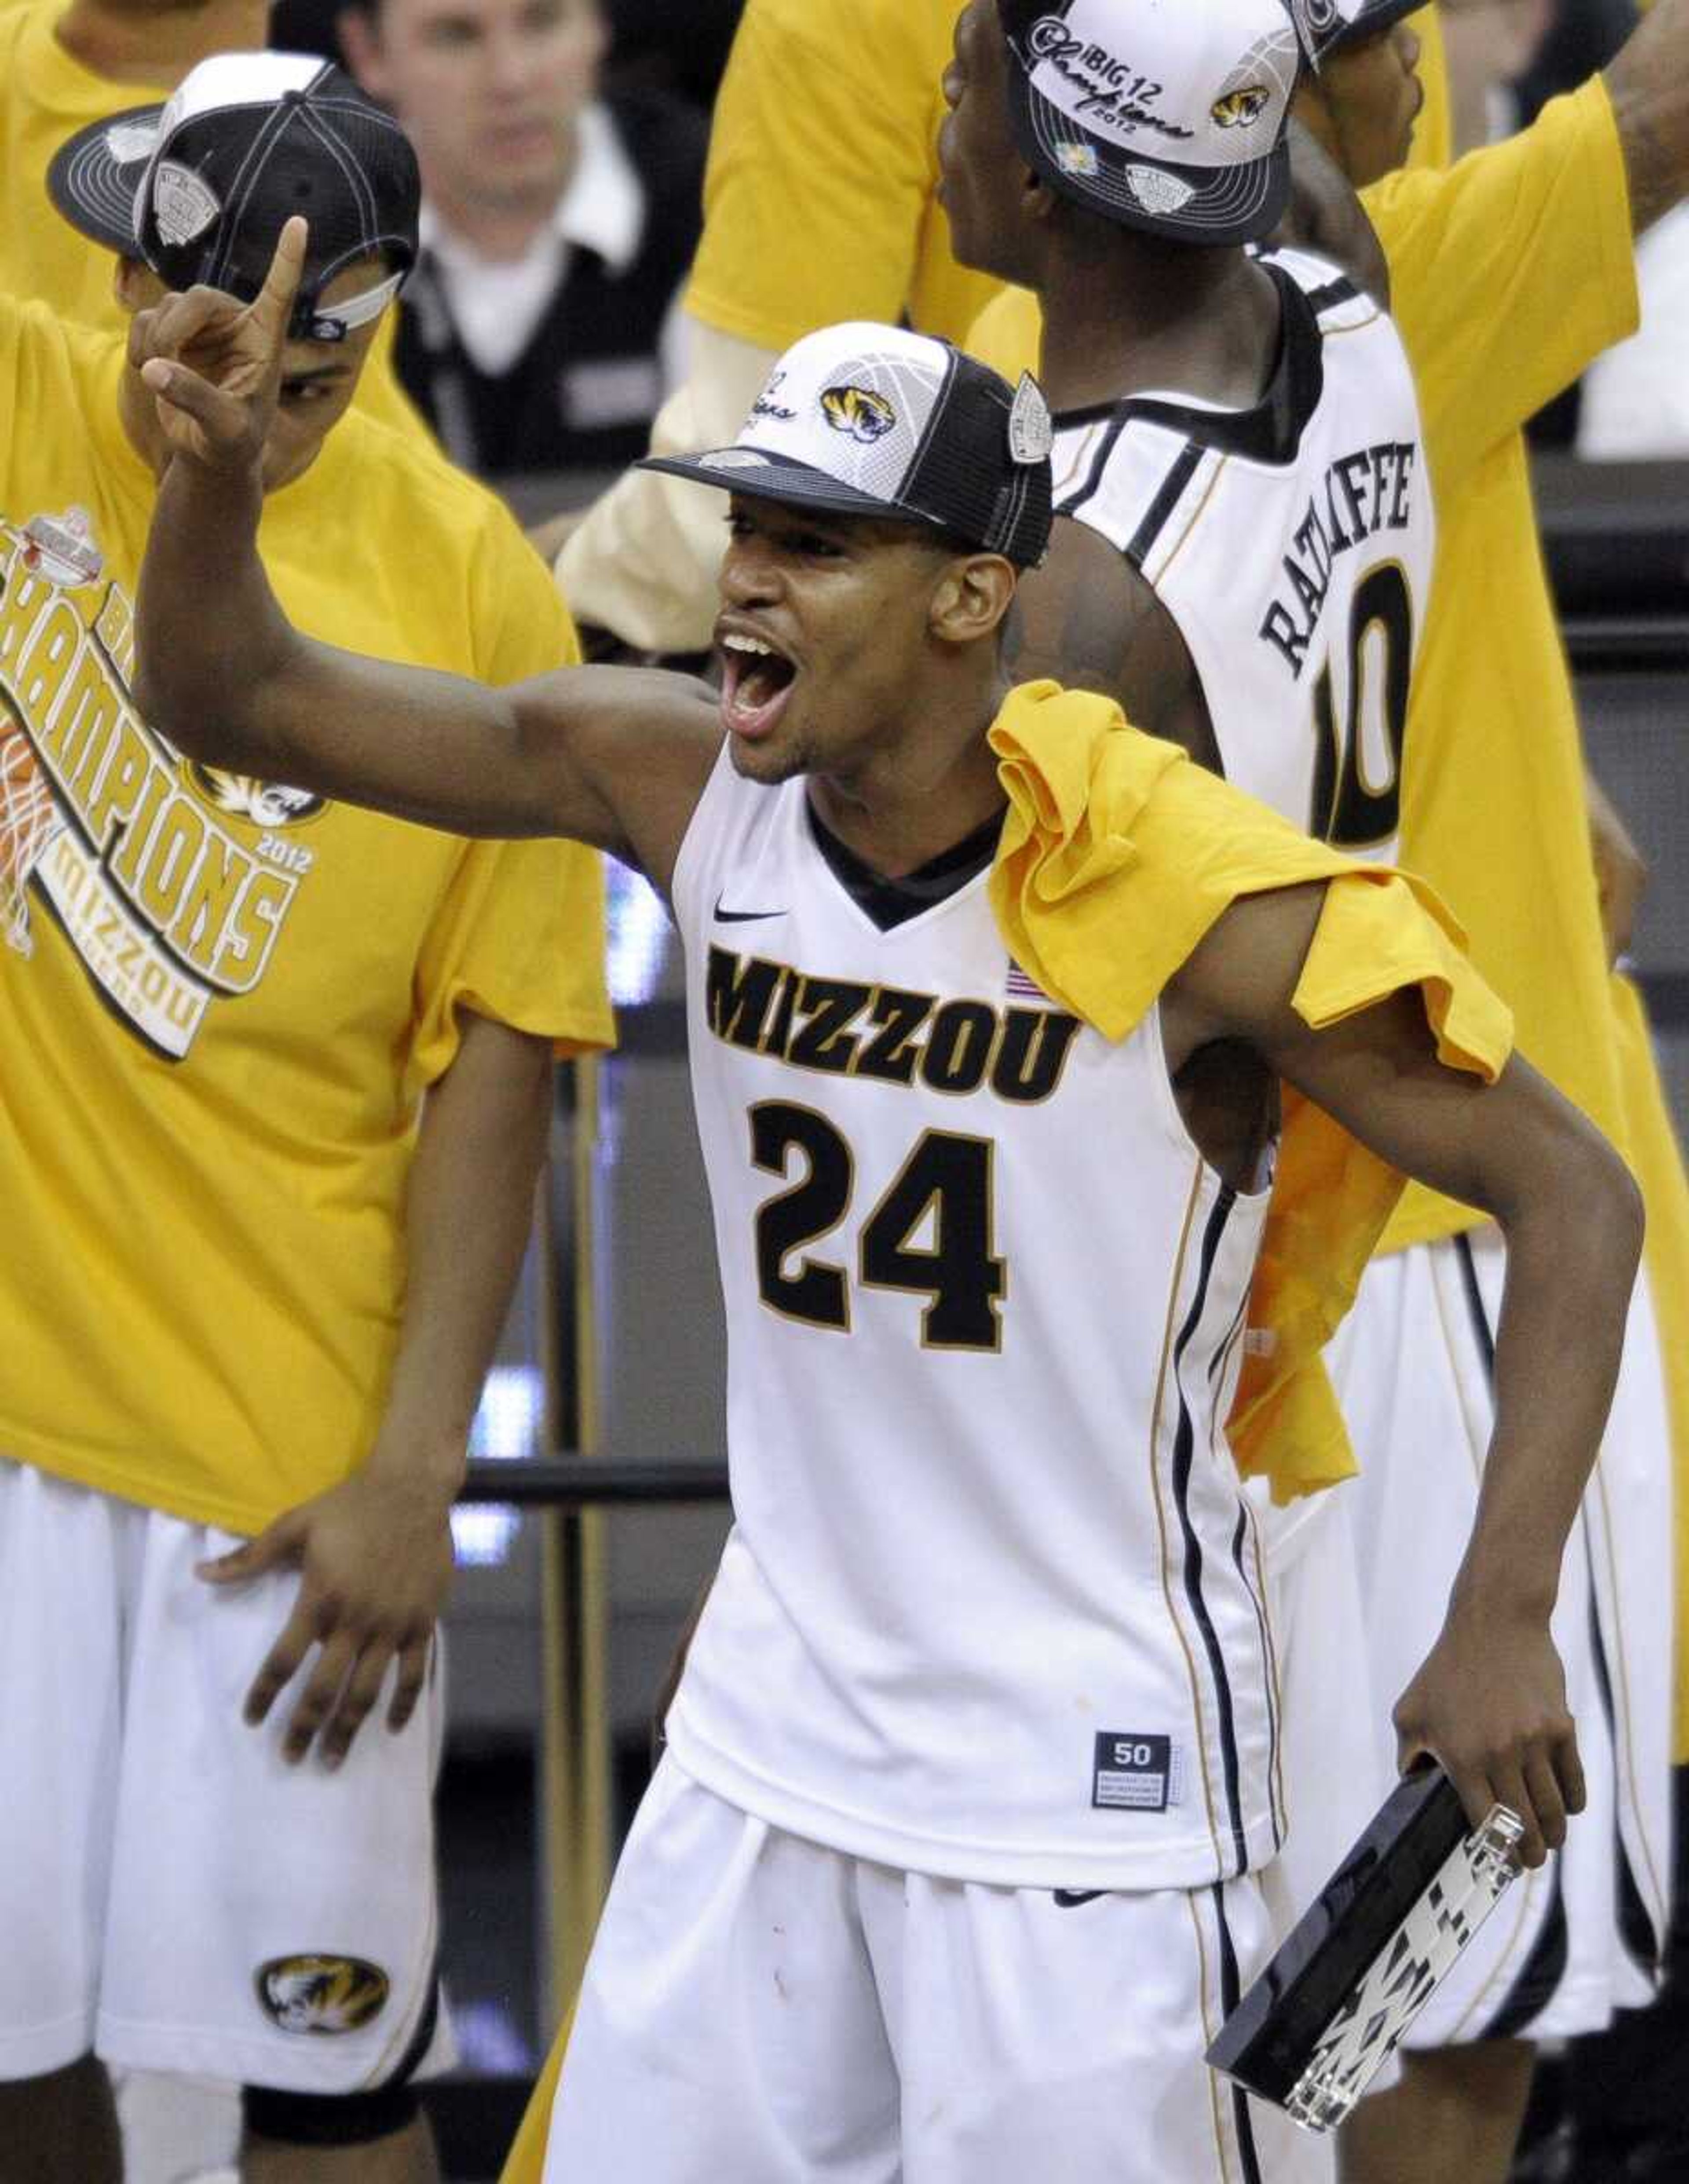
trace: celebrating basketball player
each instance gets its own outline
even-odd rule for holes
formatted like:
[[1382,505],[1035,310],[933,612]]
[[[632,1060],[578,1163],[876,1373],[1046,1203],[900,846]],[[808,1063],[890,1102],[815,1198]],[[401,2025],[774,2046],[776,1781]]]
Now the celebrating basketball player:
[[438,825],[588,838],[637,861],[670,898],[687,948],[694,1082],[729,1312],[736,1526],[669,1719],[669,1750],[627,1849],[596,1946],[552,2128],[557,2175],[773,2181],[859,2148],[861,2173],[1021,2180],[1032,2167],[1163,2182],[1231,2162],[1281,2180],[1323,2173],[1320,2150],[1212,2086],[1200,2061],[1205,2031],[1269,1943],[1257,1881],[1280,1825],[1268,1620],[1248,1518],[1224,1437],[1263,1217],[1274,1078],[1284,1076],[1385,1157],[1495,1210],[1513,1256],[1487,1488],[1447,1621],[1405,1703],[1476,1815],[1497,1798],[1525,1814],[1531,1862],[1559,1840],[1582,1791],[1547,1623],[1563,1545],[1604,1418],[1640,1235],[1635,1195],[1618,1161],[1507,1045],[1503,1018],[1409,886],[1307,840],[1094,699],[1037,684],[1006,699],[999,640],[1020,574],[1048,544],[1050,427],[1042,404],[928,337],[854,324],[803,341],[777,367],[739,442],[683,465],[733,498],[717,628],[723,691],[664,674],[578,670],[499,690],[349,655],[298,632],[270,588],[257,549],[259,453],[304,235],[291,223],[263,297],[249,308],[203,289],[164,303],[137,331],[143,376],[175,450],[151,536],[139,614],[142,699],[193,751]]

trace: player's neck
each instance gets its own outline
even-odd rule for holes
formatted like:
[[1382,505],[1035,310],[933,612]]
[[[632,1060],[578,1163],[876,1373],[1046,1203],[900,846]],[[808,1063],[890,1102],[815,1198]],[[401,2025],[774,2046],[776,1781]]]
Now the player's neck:
[[1090,237],[1071,237],[1052,252],[1041,283],[1045,326],[1040,377],[1051,406],[1059,411],[1113,401],[1143,392],[1177,392],[1230,408],[1249,408],[1258,399],[1274,365],[1279,341],[1277,290],[1265,271],[1240,249],[1172,248],[1115,230],[1100,248]]
[[845,773],[817,770],[809,778],[809,796],[826,827],[872,871],[889,880],[904,878],[939,859],[980,827],[1003,805],[1005,796],[984,733],[1002,699],[1003,691],[995,687],[983,709],[977,700],[946,719],[937,707],[911,703],[906,717],[919,727]]
[[172,89],[197,62],[217,53],[263,47],[267,38],[267,0],[205,0],[205,4],[159,9],[106,4],[104,0],[73,0],[54,29],[59,42],[84,69],[111,82]]

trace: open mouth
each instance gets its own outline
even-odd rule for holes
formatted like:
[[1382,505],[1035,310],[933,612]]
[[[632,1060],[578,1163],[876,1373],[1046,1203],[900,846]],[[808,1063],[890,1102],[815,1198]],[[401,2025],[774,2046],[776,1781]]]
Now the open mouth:
[[721,705],[723,721],[731,733],[753,739],[771,733],[785,708],[798,673],[796,665],[766,640],[739,632],[727,632],[720,639],[724,668]]

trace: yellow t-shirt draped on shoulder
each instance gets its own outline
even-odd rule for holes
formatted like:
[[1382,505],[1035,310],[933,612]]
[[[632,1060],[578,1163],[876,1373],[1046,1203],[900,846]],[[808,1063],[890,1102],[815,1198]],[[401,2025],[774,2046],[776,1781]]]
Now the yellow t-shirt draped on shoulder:
[[749,0],[715,111],[705,192],[705,229],[686,299],[688,310],[713,328],[777,353],[817,326],[852,318],[900,322],[960,342],[997,284],[958,265],[951,252],[948,222],[937,198],[937,135],[945,111],[940,86],[964,0]]
[[[1013,691],[989,733],[1010,807],[989,886],[993,908],[1009,951],[1043,989],[1112,1039],[1127,1035],[1224,910],[1243,896],[1317,880],[1329,883],[1326,902],[1293,1001],[1310,1026],[1324,1027],[1410,986],[1419,989],[1442,1062],[1493,1081],[1512,1048],[1510,1015],[1464,959],[1458,928],[1423,883],[1386,868],[1361,864],[1300,833],[1268,809],[1190,762],[1179,749],[1134,731],[1112,701],[1043,682]],[[1353,1456],[1318,1354],[1346,1311],[1402,1188],[1402,1178],[1310,1102],[1287,1095],[1280,1151],[1251,1306],[1247,1361],[1229,1432],[1241,1467],[1268,1476],[1279,1499],[1329,1483],[1353,1471]]]
[[[421,1095],[454,1057],[465,1008],[574,1050],[608,1044],[599,859],[561,842],[474,843],[181,759],[132,705],[133,598],[155,489],[116,412],[122,344],[0,293],[0,687],[1,1018],[22,1067],[7,1072],[0,1142],[7,1340],[0,1346],[0,1452],[124,1499],[248,1533],[347,1474],[366,1456],[382,1414],[404,1298],[403,1205]],[[296,625],[323,640],[397,660],[509,683],[577,656],[573,631],[548,573],[499,503],[426,448],[353,410],[337,424],[310,470],[265,502],[259,541],[270,581]]]
[[[71,227],[54,207],[46,190],[46,170],[62,144],[77,131],[109,114],[164,101],[168,88],[113,83],[92,73],[66,51],[54,34],[65,0],[20,0],[10,11],[0,7],[0,174],[5,177],[6,214],[0,224],[0,292],[49,302],[62,316],[98,329],[120,332],[127,323],[112,293],[116,258]],[[384,315],[359,388],[357,407],[410,435],[430,440],[426,427],[399,384],[391,363],[398,314],[390,308]]]

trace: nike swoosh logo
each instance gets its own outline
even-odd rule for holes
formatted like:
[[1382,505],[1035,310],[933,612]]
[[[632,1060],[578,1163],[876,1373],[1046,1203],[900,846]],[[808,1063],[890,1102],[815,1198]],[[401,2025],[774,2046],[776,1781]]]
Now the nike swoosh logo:
[[1077,1908],[1095,1901],[1109,1892],[1103,1891],[1079,1892],[1058,1889],[1052,1892],[1054,1902],[1058,1908]]
[[715,922],[758,922],[783,916],[789,913],[784,909],[747,911],[729,910],[723,907],[719,896],[714,912]]

